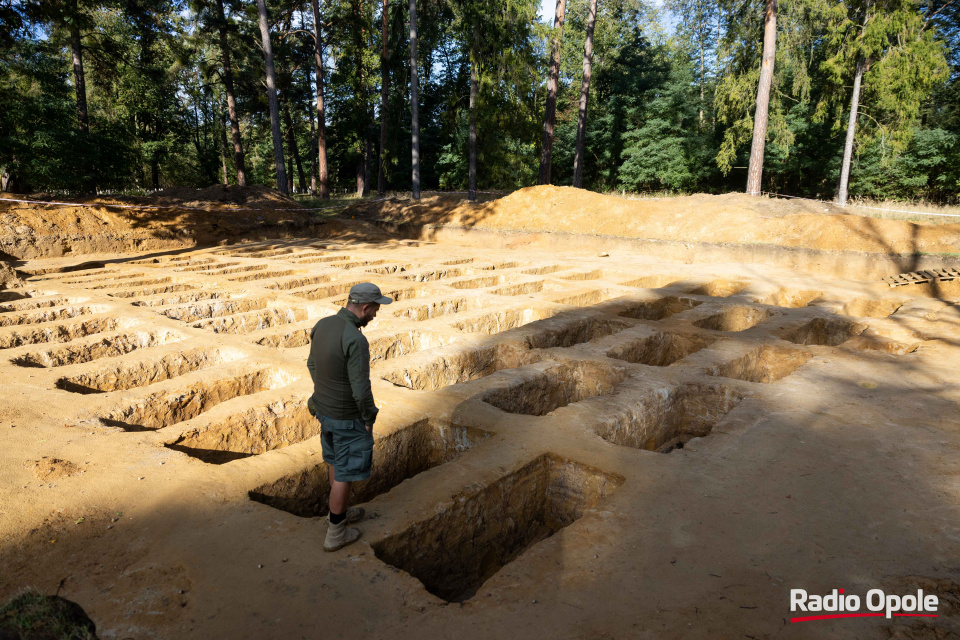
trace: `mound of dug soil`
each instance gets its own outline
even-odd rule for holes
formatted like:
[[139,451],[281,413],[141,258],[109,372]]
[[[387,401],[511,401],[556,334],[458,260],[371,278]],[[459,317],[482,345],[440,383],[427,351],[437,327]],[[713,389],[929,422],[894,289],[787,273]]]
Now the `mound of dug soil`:
[[520,190],[500,199],[474,204],[449,196],[424,197],[418,204],[408,200],[394,200],[353,206],[345,215],[417,225],[446,225],[486,229],[606,235],[672,241],[732,244],[757,244],[836,251],[857,251],[905,254],[916,253],[960,253],[960,224],[930,225],[849,215],[834,205],[797,200],[787,201],[741,194],[703,195],[661,199],[631,200],[568,187],[538,186]]
[[[169,189],[148,197],[105,197],[72,199],[78,206],[50,205],[4,201],[11,199],[58,201],[59,198],[20,196],[9,194],[0,195],[0,247],[7,253],[19,259],[77,254],[162,250],[235,239],[240,237],[265,238],[315,234],[321,222],[310,211],[290,211],[302,208],[298,203],[274,190],[259,186],[242,187],[215,185],[204,189]],[[125,208],[110,205],[137,205],[162,208]]]

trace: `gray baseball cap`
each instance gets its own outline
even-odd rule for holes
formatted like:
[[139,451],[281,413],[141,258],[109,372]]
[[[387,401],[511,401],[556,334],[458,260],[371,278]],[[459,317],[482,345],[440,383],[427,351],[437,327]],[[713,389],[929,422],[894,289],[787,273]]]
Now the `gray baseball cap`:
[[366,282],[354,285],[350,290],[348,296],[349,303],[362,304],[374,303],[385,304],[389,304],[393,302],[391,298],[384,296],[379,288],[373,283]]

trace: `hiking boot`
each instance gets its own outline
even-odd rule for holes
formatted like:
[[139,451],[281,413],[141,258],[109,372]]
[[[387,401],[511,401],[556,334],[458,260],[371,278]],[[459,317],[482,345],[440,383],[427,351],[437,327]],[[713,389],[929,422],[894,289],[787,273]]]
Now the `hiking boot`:
[[360,530],[355,528],[346,527],[346,521],[340,523],[335,525],[329,522],[328,517],[328,527],[324,544],[324,550],[329,552],[336,551],[356,541],[360,538],[361,534]]
[[351,524],[357,522],[361,520],[365,517],[365,509],[361,507],[349,507],[346,512],[346,523]]

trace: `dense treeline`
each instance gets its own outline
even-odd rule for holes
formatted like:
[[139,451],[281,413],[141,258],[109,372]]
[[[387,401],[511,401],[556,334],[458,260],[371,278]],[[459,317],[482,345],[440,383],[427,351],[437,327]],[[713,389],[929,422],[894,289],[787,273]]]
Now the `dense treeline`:
[[[547,181],[597,190],[719,192],[745,189],[752,154],[763,191],[832,198],[839,194],[847,141],[850,195],[955,202],[960,188],[960,0],[668,0],[667,11],[645,0],[558,0],[556,20],[541,24],[536,0],[0,0],[0,167],[5,191],[75,192],[148,190],[222,182],[278,185],[288,192],[409,191],[415,168],[422,189],[511,189]],[[416,35],[416,66],[411,65],[411,35]],[[415,137],[419,151],[417,167],[410,150]]]

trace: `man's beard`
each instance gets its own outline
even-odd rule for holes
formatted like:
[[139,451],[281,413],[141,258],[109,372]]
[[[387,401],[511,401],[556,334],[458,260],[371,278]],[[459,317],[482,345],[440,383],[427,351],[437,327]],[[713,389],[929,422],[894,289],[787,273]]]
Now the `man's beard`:
[[371,320],[371,318],[363,316],[359,318],[358,327],[362,328],[368,325]]

